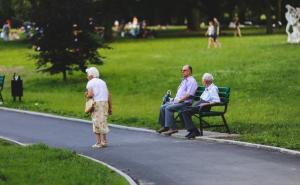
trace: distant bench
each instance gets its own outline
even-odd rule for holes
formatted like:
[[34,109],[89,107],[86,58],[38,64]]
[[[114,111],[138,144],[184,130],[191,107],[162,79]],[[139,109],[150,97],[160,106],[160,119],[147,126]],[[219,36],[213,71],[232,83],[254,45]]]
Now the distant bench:
[[[225,128],[227,133],[230,133],[230,130],[228,126],[227,122],[225,118],[225,114],[227,111],[228,104],[229,102],[230,92],[230,88],[228,87],[218,87],[219,93],[218,92],[221,101],[220,103],[216,103],[209,105],[207,105],[201,108],[196,112],[194,112],[193,116],[198,118],[199,119],[200,131],[200,135],[203,136],[203,129],[206,128],[219,127],[223,127]],[[222,118],[223,124],[211,124],[204,120],[203,118],[208,117],[217,117],[215,116],[219,116]],[[195,102],[200,100],[200,95],[204,92],[205,88],[204,86],[199,86],[193,98],[194,103]],[[222,107],[217,110],[211,109],[214,107]],[[177,120],[179,116],[177,116],[176,119]]]
[[4,84],[5,76],[0,75],[0,102],[3,102],[3,98],[1,93],[3,89]]

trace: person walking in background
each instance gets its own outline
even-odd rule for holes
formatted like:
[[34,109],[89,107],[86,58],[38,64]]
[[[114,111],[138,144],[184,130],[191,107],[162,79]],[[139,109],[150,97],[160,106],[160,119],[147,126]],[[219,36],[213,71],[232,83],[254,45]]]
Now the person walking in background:
[[205,35],[208,36],[208,48],[212,47],[210,46],[215,46],[214,43],[214,33],[215,35],[214,30],[214,26],[212,21],[209,21],[208,29]]
[[137,37],[139,33],[139,29],[140,30],[138,18],[135,16],[134,15],[132,22],[132,30],[133,28],[132,35],[133,37]]
[[178,132],[176,124],[174,117],[174,113],[179,111],[187,106],[191,105],[192,103],[192,97],[194,96],[198,86],[196,81],[192,75],[192,67],[188,65],[184,65],[186,66],[183,66],[182,71],[183,79],[179,86],[177,91],[176,96],[173,101],[171,101],[165,104],[160,107],[159,122],[161,126],[161,128],[156,132],[169,136],[177,132]]
[[216,17],[213,18],[214,32],[214,44],[216,48],[219,47],[221,47],[221,44],[218,40],[218,39],[220,32],[220,24]]
[[87,98],[92,98],[95,102],[94,108],[92,112],[91,111],[91,115],[93,126],[93,131],[96,137],[96,143],[91,147],[96,148],[106,147],[107,145],[107,137],[106,137],[109,130],[107,122],[107,117],[112,114],[112,104],[111,97],[108,90],[106,83],[103,80],[99,79],[99,72],[96,67],[91,67],[87,69],[86,68],[87,77],[89,81],[88,82],[86,86],[87,90],[85,94]]
[[242,37],[240,36],[242,36],[240,28],[240,22],[238,17],[235,17],[234,22],[235,27],[234,36]]

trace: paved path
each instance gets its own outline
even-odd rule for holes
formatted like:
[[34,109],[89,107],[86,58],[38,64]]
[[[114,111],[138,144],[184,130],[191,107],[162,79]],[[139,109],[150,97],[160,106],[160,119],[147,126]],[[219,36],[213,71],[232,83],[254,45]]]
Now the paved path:
[[112,128],[109,135],[110,147],[103,149],[93,149],[90,147],[94,142],[94,137],[91,131],[91,125],[84,123],[44,117],[0,110],[0,136],[8,137],[24,143],[45,143],[51,146],[67,148],[103,161],[123,171],[135,179],[141,184],[154,185],[259,185],[300,185],[300,157],[270,151],[227,144],[204,141],[187,140],[162,136],[152,133],[141,132]]

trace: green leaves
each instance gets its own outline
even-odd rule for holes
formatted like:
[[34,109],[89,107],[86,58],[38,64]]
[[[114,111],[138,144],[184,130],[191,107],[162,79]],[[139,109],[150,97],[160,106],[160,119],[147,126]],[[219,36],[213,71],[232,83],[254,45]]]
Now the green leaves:
[[37,70],[44,72],[48,72],[51,74],[60,73],[64,73],[64,80],[66,80],[66,73],[75,70],[84,71],[89,63],[94,64],[101,64],[103,63],[97,49],[105,47],[102,39],[96,31],[95,27],[96,25],[93,18],[95,14],[93,10],[93,2],[89,0],[84,1],[80,0],[67,0],[63,1],[55,0],[40,0],[35,2],[35,8],[32,13],[32,19],[35,24],[35,32],[31,42],[34,45],[37,52]]

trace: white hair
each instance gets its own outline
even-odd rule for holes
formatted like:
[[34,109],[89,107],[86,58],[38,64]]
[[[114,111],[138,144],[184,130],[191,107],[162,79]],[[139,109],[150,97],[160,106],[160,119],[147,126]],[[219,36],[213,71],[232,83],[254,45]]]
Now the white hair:
[[212,75],[213,74],[208,73],[204,73],[202,77],[202,81],[203,80],[212,82],[214,79]]
[[86,69],[86,74],[87,72],[88,76],[93,76],[95,78],[99,78],[99,72],[97,68],[95,67],[91,67]]

